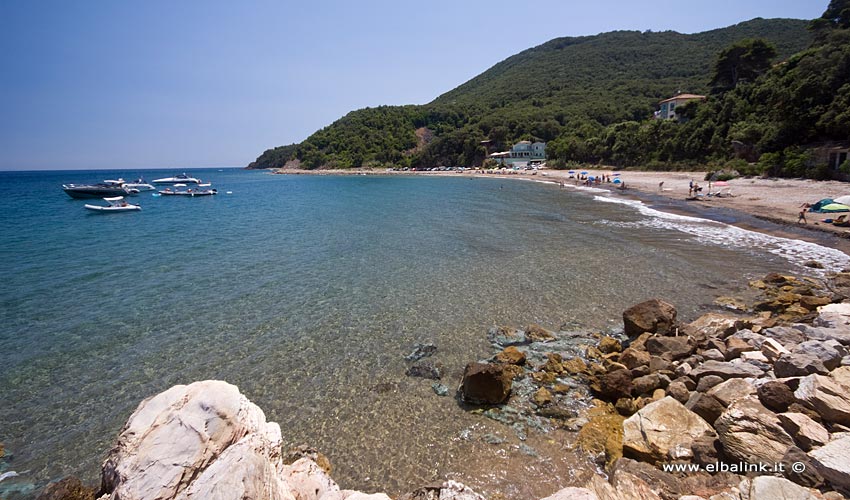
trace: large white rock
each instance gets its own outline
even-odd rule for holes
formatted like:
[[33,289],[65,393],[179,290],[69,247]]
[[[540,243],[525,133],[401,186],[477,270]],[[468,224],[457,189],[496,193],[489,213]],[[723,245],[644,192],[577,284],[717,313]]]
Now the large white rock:
[[694,440],[705,435],[714,435],[714,431],[708,423],[672,397],[669,396],[646,406],[623,422],[623,446],[625,455],[632,455],[644,460],[656,462],[688,457]]
[[842,367],[836,370],[838,376],[828,376],[813,374],[801,379],[797,389],[794,393],[795,398],[807,406],[812,408],[827,421],[846,425],[850,425],[850,384],[846,379],[844,369],[848,367]]
[[850,436],[831,441],[824,446],[812,451],[808,454],[819,473],[833,485],[836,489],[840,489],[845,495],[850,494]]
[[793,440],[783,429],[776,415],[760,404],[759,400],[752,395],[733,402],[721,416],[715,421],[715,428],[726,454],[740,461],[749,463],[764,462],[779,462],[790,447],[794,444]]
[[102,467],[102,483],[113,500],[159,500],[244,498],[263,500],[295,500],[289,488],[280,476],[282,465],[280,453],[281,435],[279,425],[266,422],[263,411],[239,393],[236,387],[221,381],[204,381],[186,385],[178,385],[142,402],[125,425]]
[[339,491],[337,484],[332,480],[322,468],[313,461],[305,457],[298,460],[289,466],[284,467],[282,474],[283,479],[287,485],[291,488],[292,493],[296,500],[319,500],[329,493],[334,493]]

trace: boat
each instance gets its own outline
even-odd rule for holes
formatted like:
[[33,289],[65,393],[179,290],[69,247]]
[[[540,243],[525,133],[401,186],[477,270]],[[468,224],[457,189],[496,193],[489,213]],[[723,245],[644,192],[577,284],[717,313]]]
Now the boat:
[[158,194],[165,196],[187,196],[191,197],[206,196],[217,195],[217,189],[196,189],[178,190],[174,190],[167,188],[158,192]]
[[112,197],[102,198],[110,204],[105,206],[99,205],[84,204],[84,207],[89,210],[103,213],[135,211],[142,210],[139,204],[130,204],[125,201],[123,196],[119,196],[117,197]]
[[152,181],[155,184],[176,184],[180,183],[187,184],[189,183],[194,184],[200,184],[201,180],[193,177],[189,177],[187,174],[183,173],[175,176],[166,178],[156,179]]
[[123,196],[131,193],[122,184],[106,183],[98,183],[96,184],[63,184],[63,189],[70,197],[79,199],[84,198],[99,198]]
[[124,185],[127,189],[135,189],[139,191],[152,191],[156,189],[153,185],[145,182],[143,178],[139,178],[132,182],[125,182]]

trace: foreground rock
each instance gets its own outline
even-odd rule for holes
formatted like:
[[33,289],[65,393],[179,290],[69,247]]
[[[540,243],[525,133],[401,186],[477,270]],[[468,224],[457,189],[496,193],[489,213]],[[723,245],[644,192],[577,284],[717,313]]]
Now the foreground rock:
[[677,312],[674,306],[664,301],[657,299],[653,299],[635,305],[625,311],[623,315],[625,334],[630,337],[636,337],[644,333],[657,333],[661,335],[665,335],[672,334],[676,319]]
[[244,397],[235,386],[219,381],[204,381],[187,385],[179,385],[142,402],[124,427],[115,446],[109,453],[102,470],[102,500],[187,500],[191,499],[322,500],[362,499],[387,500],[386,494],[366,495],[358,492],[342,491],[320,466],[308,458],[300,458],[290,465],[284,465],[281,454],[281,431],[277,423],[266,422],[263,411]]
[[658,462],[676,460],[684,458],[690,459],[693,455],[691,448],[693,441],[704,436],[714,436],[714,431],[702,418],[688,409],[673,398],[668,396],[645,407],[623,422],[623,445],[624,453],[653,463]]

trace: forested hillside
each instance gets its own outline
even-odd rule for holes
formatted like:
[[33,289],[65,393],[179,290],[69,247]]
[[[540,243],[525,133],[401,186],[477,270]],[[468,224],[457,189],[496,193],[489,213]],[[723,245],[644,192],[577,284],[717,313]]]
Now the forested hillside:
[[[781,19],[756,19],[730,27],[692,35],[669,32],[615,32],[587,37],[559,38],[506,59],[480,75],[423,106],[389,106],[357,110],[310,136],[303,143],[270,149],[252,163],[251,168],[280,167],[295,159],[308,169],[321,167],[473,165],[482,163],[485,153],[479,142],[488,139],[499,150],[522,138],[550,141],[553,160],[564,164],[571,161],[610,161],[626,165],[647,161],[670,162],[698,160],[702,142],[693,142],[691,149],[658,146],[642,155],[629,156],[630,141],[645,141],[638,132],[645,127],[658,127],[668,140],[678,123],[649,122],[658,101],[680,91],[705,94],[712,93],[718,55],[729,46],[746,39],[764,39],[773,49],[777,63],[809,47],[814,37],[806,21]],[[726,154],[728,149],[719,145],[705,155]],[[715,101],[714,95],[700,110]]]

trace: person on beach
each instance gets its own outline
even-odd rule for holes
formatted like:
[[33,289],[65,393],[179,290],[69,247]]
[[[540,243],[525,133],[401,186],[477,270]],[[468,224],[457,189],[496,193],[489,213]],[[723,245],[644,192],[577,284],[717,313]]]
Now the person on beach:
[[807,220],[806,219],[805,214],[808,209],[809,208],[805,207],[799,212],[797,223],[802,223],[807,224]]

